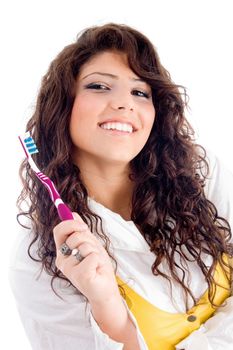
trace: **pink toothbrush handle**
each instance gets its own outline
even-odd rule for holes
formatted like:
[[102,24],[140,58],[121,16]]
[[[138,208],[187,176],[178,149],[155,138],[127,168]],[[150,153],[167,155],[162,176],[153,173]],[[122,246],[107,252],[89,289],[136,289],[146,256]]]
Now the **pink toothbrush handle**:
[[67,220],[73,220],[74,218],[72,213],[68,206],[63,203],[59,203],[57,207],[57,209],[59,216],[62,221]]
[[61,220],[73,220],[74,218],[72,213],[68,206],[63,202],[52,180],[41,172],[39,171],[40,172],[36,172],[37,177],[38,177],[43,184],[44,184],[48,191],[52,200],[57,208],[58,214]]

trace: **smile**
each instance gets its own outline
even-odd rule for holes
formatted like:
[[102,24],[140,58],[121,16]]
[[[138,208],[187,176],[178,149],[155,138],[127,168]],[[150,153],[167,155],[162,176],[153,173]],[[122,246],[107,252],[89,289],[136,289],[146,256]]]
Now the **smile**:
[[99,125],[102,129],[107,130],[117,131],[125,133],[130,133],[130,134],[134,132],[132,125],[126,123],[114,122],[106,122]]
[[134,135],[134,132],[125,131],[114,129],[106,129],[100,126],[99,127],[101,131],[102,132],[106,135],[111,136],[109,137],[113,136],[120,137],[118,136],[126,137],[130,137]]

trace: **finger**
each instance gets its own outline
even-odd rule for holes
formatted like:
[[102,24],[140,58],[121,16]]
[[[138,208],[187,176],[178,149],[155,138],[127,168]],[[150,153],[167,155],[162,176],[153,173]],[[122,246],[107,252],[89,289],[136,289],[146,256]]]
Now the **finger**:
[[77,259],[74,258],[74,256],[67,256],[65,257],[60,254],[58,254],[56,258],[56,259],[55,263],[57,268],[69,279],[72,272],[72,270],[78,262]]
[[[93,254],[99,256],[99,252],[96,246],[90,243],[84,242],[78,248],[74,248],[71,254],[72,255],[66,256],[64,257],[63,255],[59,254],[56,259],[56,265],[59,270],[65,275],[69,278],[71,276],[73,268],[77,265],[79,265],[88,255]],[[75,253],[76,255],[76,249],[78,249],[80,255],[82,256],[83,260],[80,261],[80,260],[76,258]]]
[[79,277],[79,279],[84,281],[90,278],[90,276],[93,276],[93,278],[96,274],[97,269],[102,267],[103,264],[104,266],[104,262],[102,259],[101,255],[95,252],[91,252],[93,253],[88,254],[83,261],[81,261],[78,265],[73,268],[74,273],[78,273]]
[[84,260],[89,254],[93,253],[97,253],[98,254],[100,253],[97,247],[93,244],[89,242],[83,242],[85,243],[81,243],[77,248],[79,251],[79,252],[83,258]]
[[72,250],[77,247],[84,242],[88,242],[92,244],[97,246],[98,244],[98,242],[94,241],[92,236],[94,236],[88,230],[84,230],[87,232],[80,237],[81,232],[82,233],[84,233],[84,231],[75,232],[69,235],[65,242],[63,242],[59,248],[57,250],[57,256],[62,255],[66,258],[70,255]]
[[88,229],[88,226],[82,220],[82,222],[75,220],[68,220],[60,222],[58,225],[57,225],[54,227],[53,232],[55,243],[55,244],[58,250],[62,243],[66,241],[67,237],[76,231]]
[[[98,254],[94,252],[89,254],[88,254],[86,258],[79,262],[78,261],[73,264],[70,260],[69,262],[64,265],[63,273],[76,287],[78,289],[85,295],[85,290],[87,290],[87,282],[91,281],[95,278],[96,274],[96,271],[100,263],[100,261],[99,254]],[[77,260],[73,257],[70,257],[69,260],[73,259],[73,261]]]
[[80,231],[80,229],[77,233],[77,231],[72,234],[66,239],[66,244],[71,248],[69,249],[73,249],[77,247],[84,242],[88,242],[97,246],[101,245],[100,244],[94,235],[88,230]]
[[76,212],[72,212],[74,219],[75,220],[81,223],[82,222],[84,222],[80,215]]

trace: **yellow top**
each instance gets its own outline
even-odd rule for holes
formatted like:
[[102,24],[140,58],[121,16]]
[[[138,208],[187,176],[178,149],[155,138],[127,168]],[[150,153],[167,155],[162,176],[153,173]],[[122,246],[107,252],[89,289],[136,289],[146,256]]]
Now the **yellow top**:
[[[170,313],[159,309],[138,294],[117,276],[117,283],[124,289],[125,297],[122,293],[130,310],[136,319],[141,332],[148,346],[149,350],[174,350],[176,344],[177,344],[195,330],[199,328],[201,324],[205,322],[215,311],[208,299],[208,289],[199,300],[196,306],[192,307],[187,313]],[[214,299],[214,303],[219,306],[230,295],[228,278],[218,263],[214,276],[215,281],[222,286],[216,286],[216,291]]]

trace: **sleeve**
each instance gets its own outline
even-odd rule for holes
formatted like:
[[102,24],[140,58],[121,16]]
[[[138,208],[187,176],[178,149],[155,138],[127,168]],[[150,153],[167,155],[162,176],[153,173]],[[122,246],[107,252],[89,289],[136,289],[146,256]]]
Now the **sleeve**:
[[[67,348],[70,350],[123,350],[123,344],[115,341],[106,334],[102,332],[92,315],[90,307],[82,295],[78,294],[76,289],[65,281],[60,279],[55,279],[54,284],[54,289],[58,295],[55,294],[51,287],[51,277],[47,273],[38,271],[38,263],[32,260],[27,254],[26,244],[21,242],[14,258],[9,267],[9,277],[12,291],[15,298],[19,314],[27,336],[31,344],[33,350],[63,350]],[[141,345],[141,350],[147,350],[147,349],[135,320],[131,317],[137,329],[138,338]]]
[[216,311],[215,315],[209,319],[196,331],[190,334],[190,336],[186,338],[176,346],[176,349],[195,350],[232,350],[233,340],[233,297],[229,297],[225,306],[222,308]]
[[[233,295],[226,300],[226,305],[218,309],[213,316],[209,319],[196,331],[191,334],[176,346],[176,349],[195,350],[231,350],[233,345]],[[219,159],[212,154],[208,153],[210,172],[206,185],[206,197],[213,202],[218,210],[218,214],[227,220],[233,228],[233,175],[221,163]],[[232,237],[231,240],[233,242]]]
[[208,152],[208,156],[210,172],[207,181],[205,190],[207,198],[214,203],[218,211],[218,214],[229,221],[232,229],[233,227],[233,175],[226,167],[226,166],[221,163],[220,159],[215,156],[210,152]]

